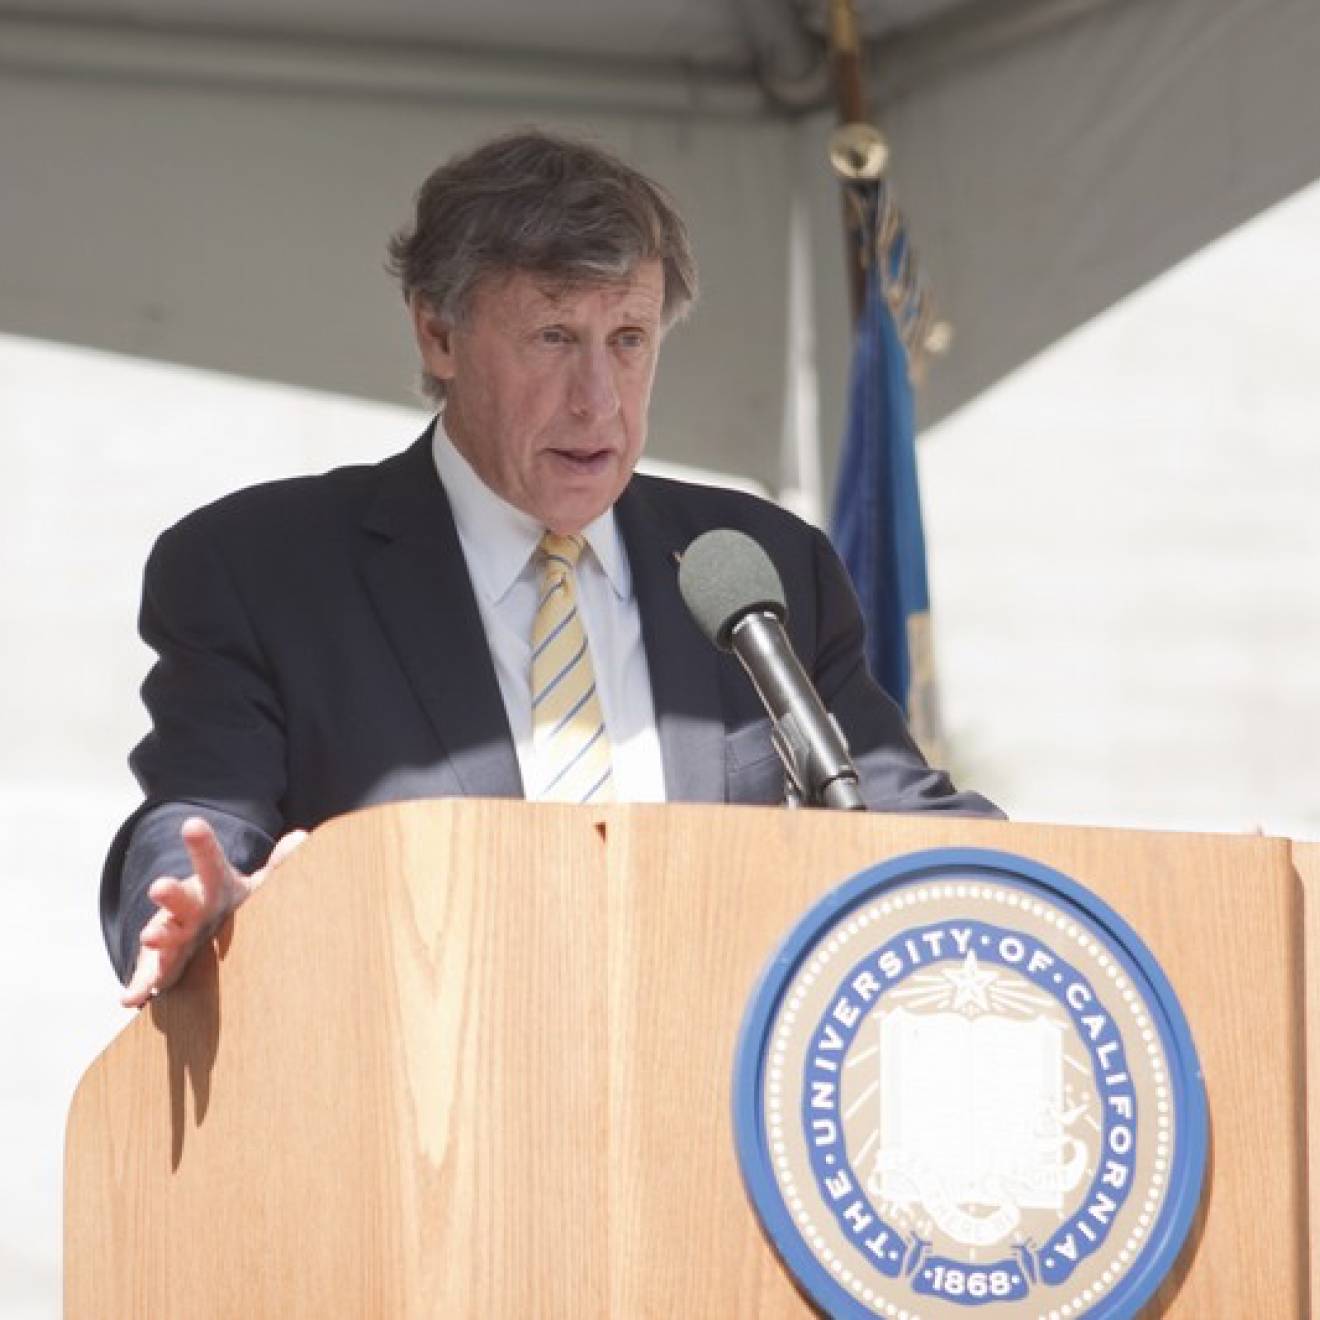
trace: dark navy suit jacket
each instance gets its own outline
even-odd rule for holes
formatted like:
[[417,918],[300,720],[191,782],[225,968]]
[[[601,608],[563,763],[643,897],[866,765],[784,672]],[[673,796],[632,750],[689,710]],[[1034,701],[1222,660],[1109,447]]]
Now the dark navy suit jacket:
[[[113,842],[102,880],[102,920],[112,960],[125,978],[136,958],[138,933],[154,909],[144,891],[157,875],[190,873],[178,828],[190,813],[207,816],[239,870],[258,868],[280,835],[374,803],[454,795],[522,797],[523,791],[514,745],[448,501],[432,464],[429,432],[408,450],[375,467],[355,467],[243,490],[189,516],[158,539],[146,569],[140,631],[159,656],[142,689],[154,726],[129,759],[146,797]],[[955,791],[945,775],[926,766],[895,707],[866,671],[858,606],[843,568],[820,532],[770,503],[737,493],[636,475],[615,506],[642,619],[668,798],[680,801],[774,804],[783,800],[784,780],[764,710],[736,660],[712,647],[690,618],[677,587],[677,556],[696,535],[719,526],[741,529],[765,547],[783,578],[793,645],[849,740],[868,807],[881,810],[995,813],[985,798]]]

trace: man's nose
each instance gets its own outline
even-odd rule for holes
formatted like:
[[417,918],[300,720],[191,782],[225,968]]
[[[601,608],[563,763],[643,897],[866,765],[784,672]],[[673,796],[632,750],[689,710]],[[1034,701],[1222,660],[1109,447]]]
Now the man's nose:
[[607,347],[584,344],[577,357],[571,389],[570,406],[575,415],[585,420],[605,420],[615,415],[620,409],[620,399],[614,376],[614,366]]

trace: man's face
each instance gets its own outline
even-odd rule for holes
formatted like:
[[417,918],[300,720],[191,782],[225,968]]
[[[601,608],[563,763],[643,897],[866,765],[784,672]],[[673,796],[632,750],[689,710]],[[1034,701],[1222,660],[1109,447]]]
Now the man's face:
[[425,367],[446,384],[445,425],[456,446],[491,489],[559,534],[577,532],[612,505],[627,484],[645,444],[648,405],[662,332],[663,272],[659,261],[649,261],[620,283],[555,288],[525,271],[490,278],[474,290],[468,313],[457,326],[441,321],[426,305],[415,303],[412,314]]

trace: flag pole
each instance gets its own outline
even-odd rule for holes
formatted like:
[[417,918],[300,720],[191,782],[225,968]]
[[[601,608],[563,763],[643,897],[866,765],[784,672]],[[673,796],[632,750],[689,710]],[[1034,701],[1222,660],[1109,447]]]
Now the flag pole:
[[912,249],[904,242],[902,270],[890,266],[890,241],[901,222],[896,210],[887,207],[881,223],[866,212],[859,195],[869,186],[879,185],[889,161],[889,145],[869,115],[862,47],[854,0],[828,0],[828,38],[833,76],[837,126],[829,145],[830,162],[841,183],[845,259],[853,325],[857,325],[863,307],[868,272],[873,261],[883,263],[886,288],[900,323],[900,333],[907,353],[910,375],[916,385],[923,381],[927,358],[943,356],[951,346],[953,329],[946,321],[937,319]]
[[[851,140],[857,136],[855,130],[849,137],[848,130],[865,129],[875,132],[868,120],[861,46],[853,0],[829,0],[829,42],[838,130],[831,144],[831,160],[836,171],[845,177],[877,177],[885,164],[882,156],[876,175],[853,175],[841,169],[840,154],[846,166],[871,168],[863,152],[854,159]],[[847,271],[853,323],[860,317],[864,300],[867,258],[863,219],[845,182],[841,199]],[[842,144],[836,153],[836,143]]]
[[889,149],[877,127],[868,121],[861,48],[853,0],[829,0],[830,46],[839,123],[830,140],[829,157],[842,186],[843,216],[854,330],[848,423],[841,452],[830,535],[851,576],[866,625],[866,653],[871,673],[907,718],[915,738],[933,762],[944,759],[931,642],[925,544],[918,487],[914,390],[925,354],[933,350],[931,303],[903,222],[885,177]]

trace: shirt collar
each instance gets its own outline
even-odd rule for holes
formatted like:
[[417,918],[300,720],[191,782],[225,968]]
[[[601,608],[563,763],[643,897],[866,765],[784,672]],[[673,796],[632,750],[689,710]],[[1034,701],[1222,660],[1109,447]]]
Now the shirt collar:
[[[433,461],[449,501],[471,577],[477,590],[490,602],[500,602],[528,564],[545,530],[537,519],[507,502],[484,482],[449,438],[441,413],[435,426],[432,445]],[[617,597],[624,600],[631,595],[631,574],[612,506],[585,527],[581,533]]]

